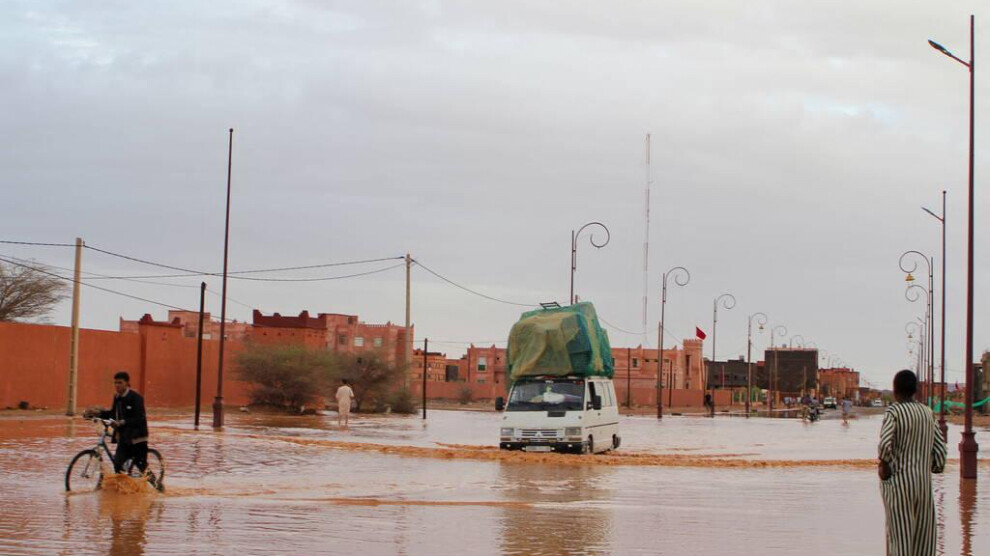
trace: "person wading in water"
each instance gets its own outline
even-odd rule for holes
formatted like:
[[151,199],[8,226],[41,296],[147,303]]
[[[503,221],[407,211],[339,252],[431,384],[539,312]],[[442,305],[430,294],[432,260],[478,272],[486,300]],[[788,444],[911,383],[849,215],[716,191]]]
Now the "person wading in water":
[[937,522],[932,487],[932,473],[942,473],[946,462],[947,449],[933,413],[928,406],[914,400],[918,385],[917,375],[909,370],[902,370],[895,375],[893,383],[895,401],[885,412],[880,435],[878,471],[886,521],[886,543],[888,556],[934,556],[936,552]]

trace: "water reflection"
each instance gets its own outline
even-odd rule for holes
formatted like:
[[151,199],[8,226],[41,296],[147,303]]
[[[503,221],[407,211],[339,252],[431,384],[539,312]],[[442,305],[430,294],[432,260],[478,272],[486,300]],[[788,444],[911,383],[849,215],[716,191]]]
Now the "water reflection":
[[503,554],[604,554],[612,552],[613,517],[610,502],[613,493],[605,485],[610,469],[606,467],[579,467],[559,468],[549,465],[537,465],[502,464],[499,469],[498,478],[506,498],[521,504],[501,508],[501,545]]
[[101,493],[100,498],[100,504],[99,508],[101,521],[110,520],[111,542],[108,553],[112,556],[138,556],[144,554],[147,541],[146,530],[147,525],[152,516],[153,508],[157,504],[152,495],[139,494],[133,495],[117,495],[110,493]]
[[961,554],[964,556],[973,556],[973,541],[974,519],[976,512],[977,488],[977,480],[960,479],[959,492],[959,508],[961,525],[962,541],[962,547]]

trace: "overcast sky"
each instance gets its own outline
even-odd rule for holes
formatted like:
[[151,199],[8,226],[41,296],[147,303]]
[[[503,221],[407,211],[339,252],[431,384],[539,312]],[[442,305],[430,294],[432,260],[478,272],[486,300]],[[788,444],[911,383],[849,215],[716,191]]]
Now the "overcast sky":
[[[582,235],[576,288],[612,326],[641,331],[646,132],[653,144],[648,344],[655,348],[662,271],[679,264],[692,272],[689,285],[668,291],[666,345],[712,327],[712,298],[732,292],[738,304],[719,313],[718,358],[745,355],[747,316],[758,311],[885,387],[896,369],[911,365],[905,326],[925,309],[906,300],[898,256],[912,248],[939,258],[939,223],[919,208],[939,210],[941,189],[949,190],[947,367],[949,382],[962,381],[964,351],[968,76],[965,68],[927,46],[931,37],[968,60],[968,17],[978,2],[832,1],[421,1],[60,2],[7,0],[0,5],[0,184],[4,195],[0,239],[68,243],[81,236],[89,245],[179,267],[216,271],[221,269],[228,127],[235,127],[229,268],[239,270],[402,256],[407,252],[435,271],[480,293],[518,303],[568,300],[570,231],[598,220],[611,229],[611,243],[598,251]],[[250,307],[292,315],[302,310],[358,314],[366,322],[404,321],[404,271],[394,270],[336,281],[293,283],[230,281],[228,315],[250,320]],[[414,267],[412,311],[417,335],[457,357],[469,342],[502,344],[522,308],[465,293]],[[977,291],[976,349],[990,348],[990,236],[988,232],[990,137],[977,131]],[[82,326],[116,330],[118,317],[163,316],[168,309],[86,288],[82,300]],[[172,305],[197,308],[199,278],[166,278],[152,284],[101,280],[99,285]],[[170,272],[86,250],[83,269],[94,273],[135,276]],[[0,246],[0,254],[71,268],[71,248]],[[268,275],[286,278],[338,276],[390,267],[391,262]],[[990,115],[990,79],[985,71],[977,78],[977,125]],[[612,328],[612,346],[638,345],[643,337]],[[977,44],[990,44],[989,15],[977,21]],[[55,324],[69,324],[68,301],[50,315]],[[766,331],[754,337],[757,350],[770,344]],[[219,299],[211,296],[208,309],[219,314]]]

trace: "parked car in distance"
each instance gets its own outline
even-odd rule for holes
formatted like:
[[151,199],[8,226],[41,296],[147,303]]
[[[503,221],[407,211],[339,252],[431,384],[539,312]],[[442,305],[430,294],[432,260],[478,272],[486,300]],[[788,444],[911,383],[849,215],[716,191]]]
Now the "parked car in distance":
[[883,403],[881,399],[876,399],[872,400],[871,405],[873,407],[883,407]]
[[837,402],[835,397],[830,396],[824,398],[823,405],[824,408],[837,409]]

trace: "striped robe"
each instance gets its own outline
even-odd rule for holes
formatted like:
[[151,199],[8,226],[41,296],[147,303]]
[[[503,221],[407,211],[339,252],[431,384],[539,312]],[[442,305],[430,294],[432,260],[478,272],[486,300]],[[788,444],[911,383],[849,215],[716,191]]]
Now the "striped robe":
[[943,473],[947,454],[945,442],[937,425],[933,412],[924,403],[912,402],[895,402],[886,410],[880,434],[879,458],[890,466],[891,476],[880,483],[885,512],[888,556],[934,556],[936,552],[936,516],[933,498],[931,473]]

